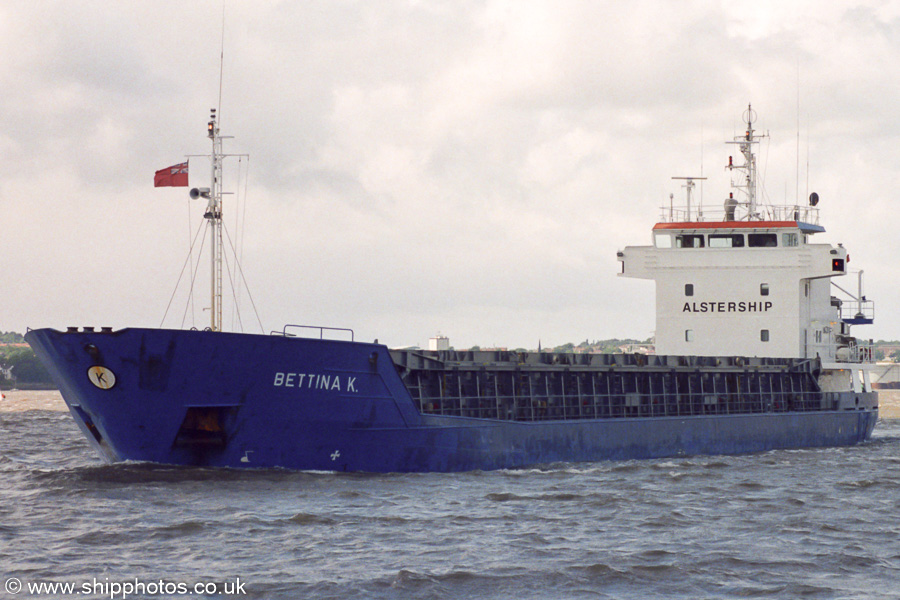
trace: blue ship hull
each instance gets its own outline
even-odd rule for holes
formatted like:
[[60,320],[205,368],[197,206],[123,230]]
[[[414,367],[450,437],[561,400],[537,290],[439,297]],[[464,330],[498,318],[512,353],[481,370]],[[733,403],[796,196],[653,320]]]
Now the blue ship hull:
[[129,460],[184,465],[342,471],[390,472],[490,470],[550,463],[757,452],[771,449],[853,445],[868,439],[877,419],[877,395],[856,393],[854,403],[839,402],[830,410],[594,418],[525,421],[432,414],[420,410],[400,375],[388,349],[384,345],[346,341],[197,331],[145,329],[65,332],[43,329],[29,331],[26,338],[53,376],[78,425],[103,457],[111,461]]

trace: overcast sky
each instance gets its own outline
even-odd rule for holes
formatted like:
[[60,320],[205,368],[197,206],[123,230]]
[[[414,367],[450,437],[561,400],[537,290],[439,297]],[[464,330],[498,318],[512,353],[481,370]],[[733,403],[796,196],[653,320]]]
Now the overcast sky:
[[[226,225],[233,240],[243,232],[243,268],[266,332],[293,323],[353,327],[358,339],[421,345],[439,331],[455,345],[547,346],[610,337],[649,338],[655,328],[653,283],[617,277],[616,250],[645,243],[670,193],[684,196],[673,176],[704,175],[703,203],[719,206],[730,189],[726,161],[744,109],[752,101],[761,130],[770,132],[760,158],[766,196],[777,204],[817,191],[826,232],[814,240],[848,246],[852,269],[865,269],[867,297],[876,301],[876,325],[854,329],[859,337],[900,338],[900,241],[897,212],[900,135],[900,2],[754,2],[749,10],[733,2],[346,1],[225,2],[224,63],[220,111],[226,151],[250,154],[226,171]],[[10,1],[0,3],[0,331],[65,325],[160,326],[202,215],[204,204],[188,201],[187,188],[152,188],[154,171],[210,149],[205,129],[210,107],[219,106],[222,2]],[[209,298],[204,259],[191,307],[184,277],[163,325],[207,326]],[[191,186],[208,186],[209,161],[191,157]],[[260,331],[245,292],[240,293],[244,331]],[[227,308],[226,327],[239,329]]]

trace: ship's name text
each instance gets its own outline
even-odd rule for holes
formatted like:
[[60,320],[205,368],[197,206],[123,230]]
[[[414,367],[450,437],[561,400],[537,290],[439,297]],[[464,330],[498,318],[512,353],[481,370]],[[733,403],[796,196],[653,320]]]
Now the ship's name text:
[[276,387],[287,387],[356,393],[358,392],[356,385],[356,377],[310,373],[294,373],[276,372],[273,385]]
[[718,302],[685,302],[683,308],[682,312],[705,313],[726,313],[737,312],[741,313],[752,312],[767,312],[772,306],[772,301],[751,301],[729,302],[722,301]]

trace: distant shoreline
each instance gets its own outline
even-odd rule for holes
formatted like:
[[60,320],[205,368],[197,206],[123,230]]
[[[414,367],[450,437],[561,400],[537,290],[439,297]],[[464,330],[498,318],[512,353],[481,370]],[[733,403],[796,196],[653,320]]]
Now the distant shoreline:
[[26,390],[18,389],[3,392],[5,398],[0,401],[0,414],[30,411],[45,411],[66,412],[68,408],[58,390]]
[[9,386],[8,382],[4,382],[4,385],[0,385],[0,391],[6,392],[15,391],[58,391],[58,388],[49,383],[22,383],[21,385]]

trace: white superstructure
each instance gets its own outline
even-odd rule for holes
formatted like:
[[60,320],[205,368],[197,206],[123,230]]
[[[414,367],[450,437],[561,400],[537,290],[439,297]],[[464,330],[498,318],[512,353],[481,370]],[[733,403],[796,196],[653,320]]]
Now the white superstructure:
[[[756,203],[756,161],[753,149],[758,139],[753,129],[754,113],[749,108],[745,113],[746,133],[734,139],[743,156],[743,164],[737,164],[730,156],[726,169],[739,175],[732,183],[734,191],[725,202],[723,210],[713,211],[689,207],[694,178],[687,178],[687,208],[665,207],[662,220],[653,227],[653,246],[630,246],[618,254],[622,276],[656,281],[656,350],[658,354],[713,356],[746,356],[796,358],[821,358],[824,370],[848,371],[837,379],[850,380],[849,371],[867,371],[871,358],[868,345],[850,336],[850,325],[872,323],[874,306],[862,294],[862,274],[856,296],[833,283],[831,279],[848,274],[848,251],[840,245],[811,243],[811,235],[826,231],[819,224],[816,193],[811,195],[808,206],[767,206]],[[868,388],[866,374],[851,378]],[[827,387],[845,388],[844,384],[827,382]]]

